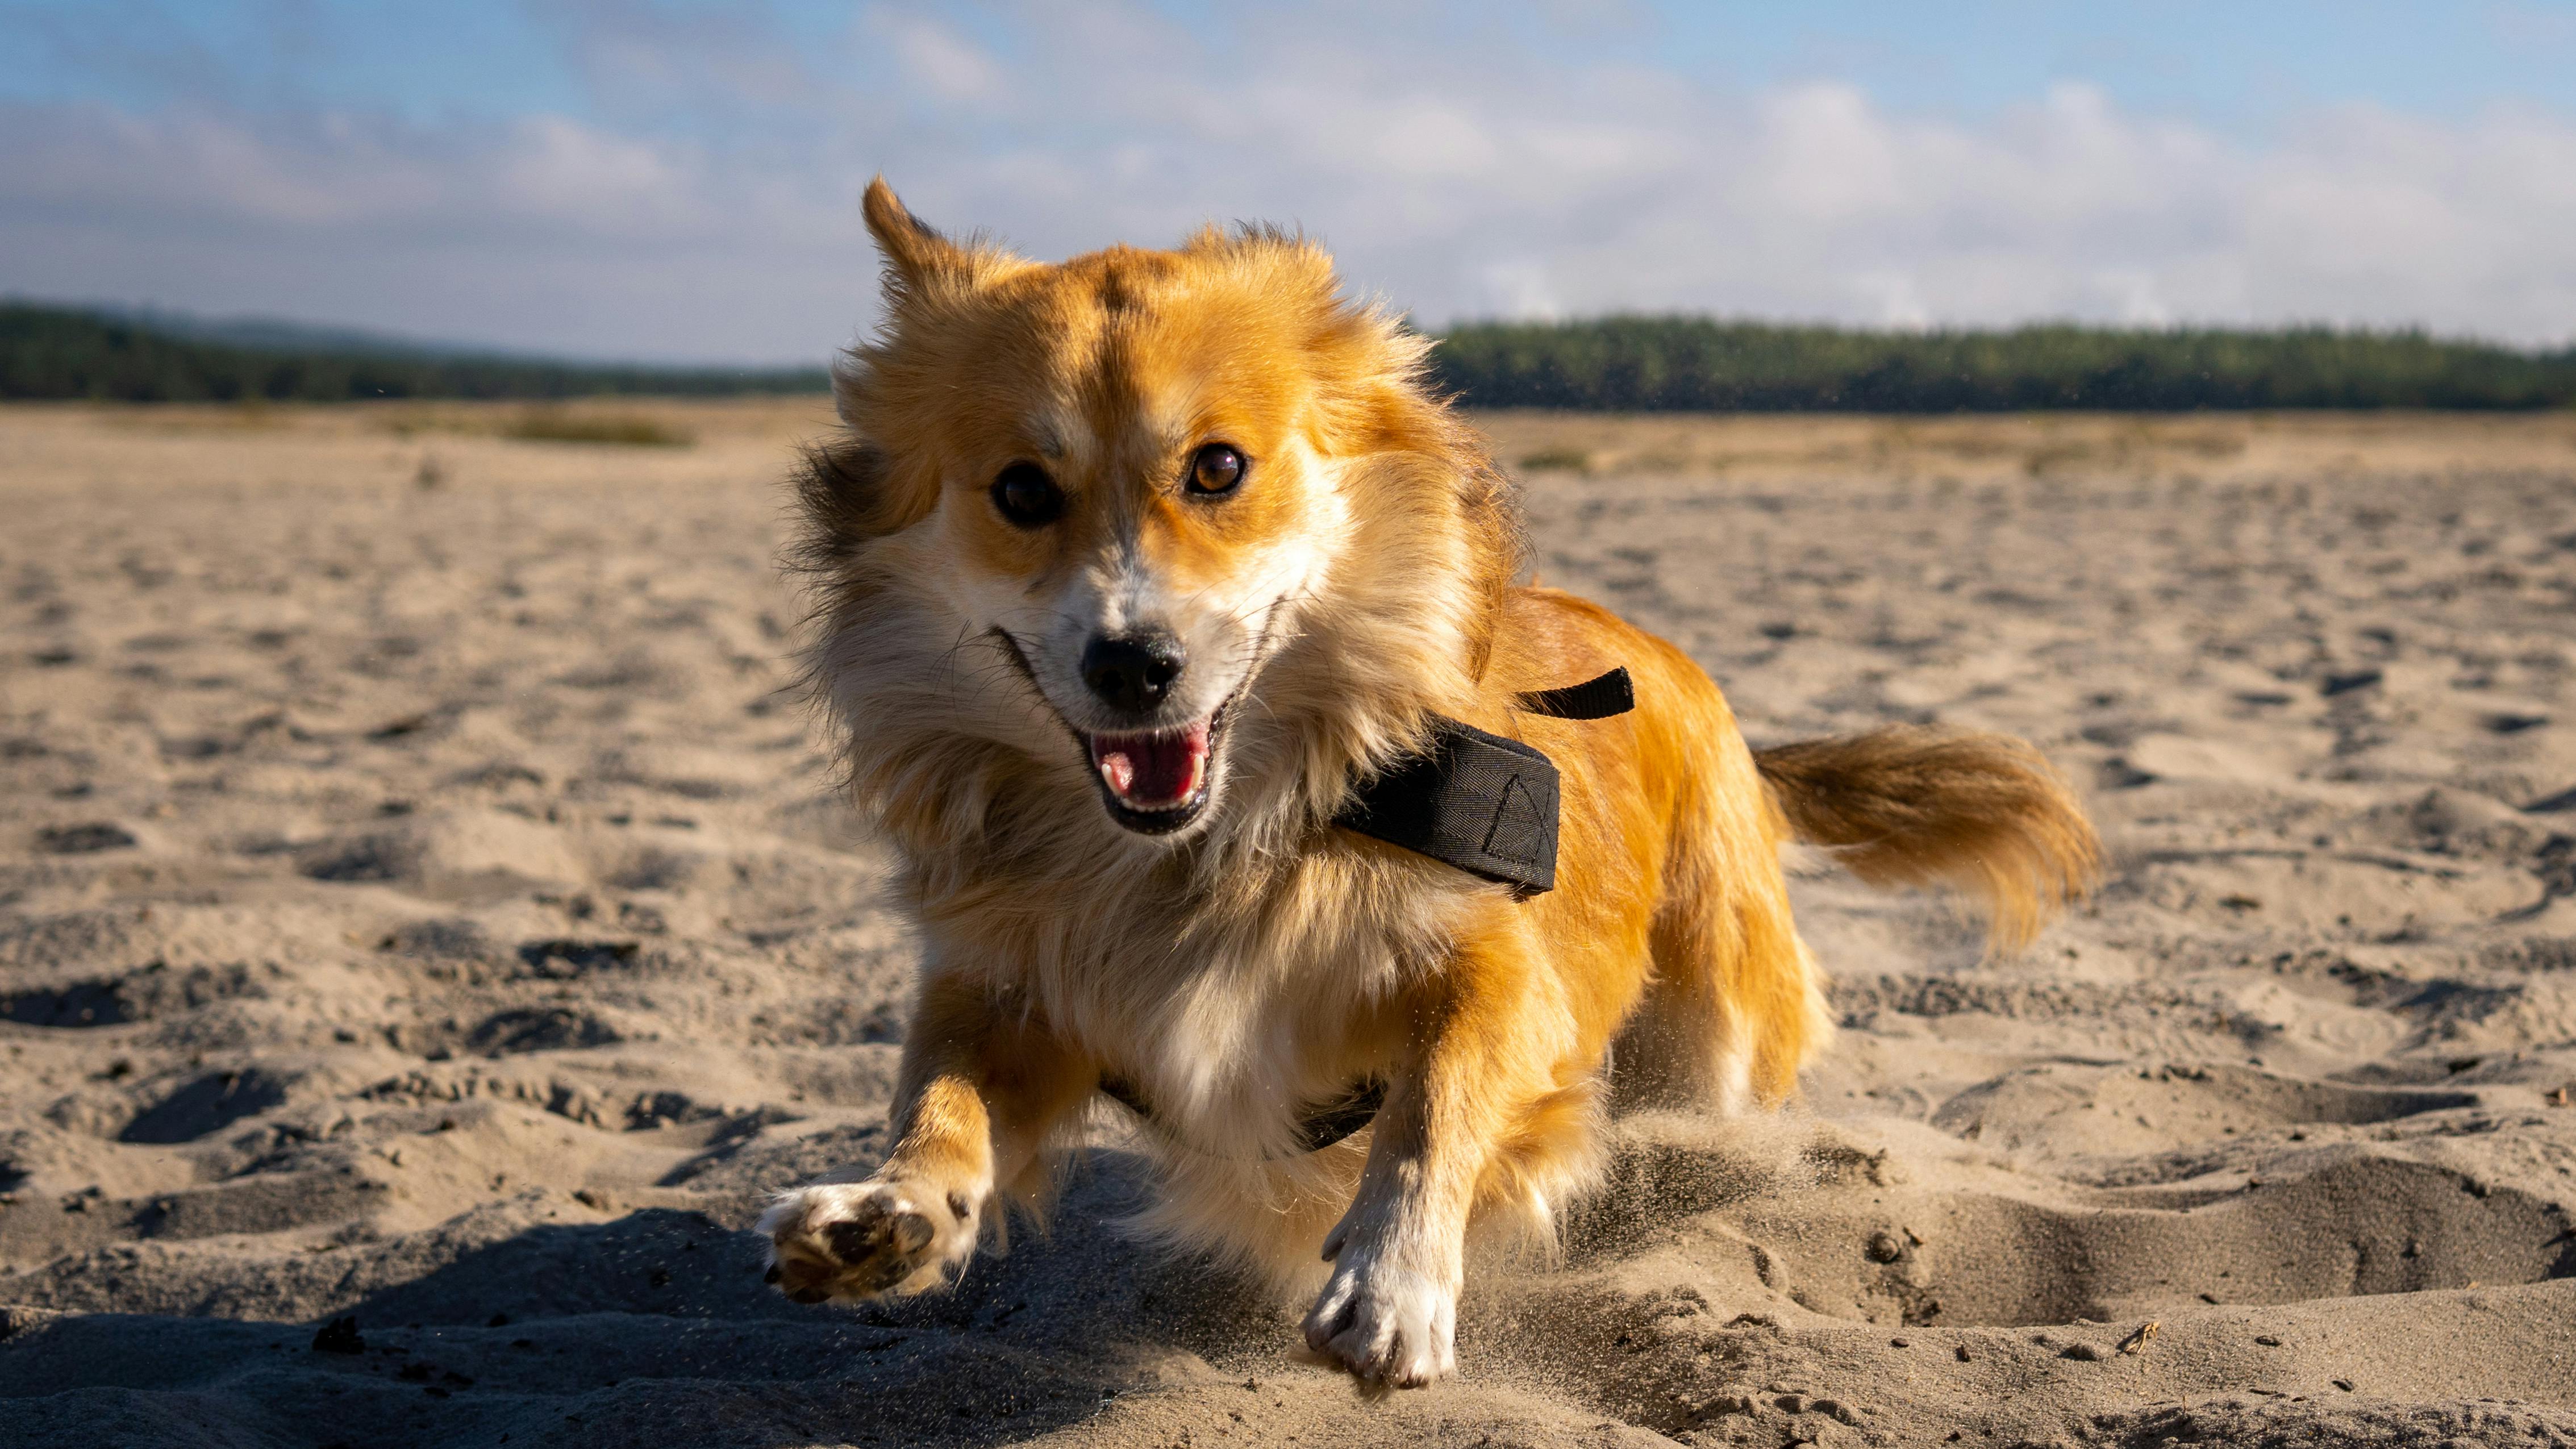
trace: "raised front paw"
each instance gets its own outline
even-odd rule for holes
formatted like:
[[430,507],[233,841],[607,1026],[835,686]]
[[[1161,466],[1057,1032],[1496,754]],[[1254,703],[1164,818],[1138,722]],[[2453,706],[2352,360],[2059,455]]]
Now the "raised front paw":
[[1346,1251],[1304,1323],[1307,1346],[1339,1363],[1363,1382],[1401,1388],[1422,1387],[1454,1372],[1455,1288],[1419,1272]]
[[781,1198],[763,1216],[756,1229],[770,1235],[772,1262],[766,1278],[800,1304],[910,1294],[938,1285],[974,1251],[976,1206],[961,1193],[943,1194],[905,1182],[873,1182],[807,1187]]

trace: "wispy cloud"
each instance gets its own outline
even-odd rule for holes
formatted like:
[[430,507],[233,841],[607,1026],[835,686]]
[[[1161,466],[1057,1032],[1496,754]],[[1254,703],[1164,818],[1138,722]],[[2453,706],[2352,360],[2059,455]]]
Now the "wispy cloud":
[[0,107],[0,289],[331,319],[586,353],[763,360],[821,355],[866,322],[870,264],[854,215],[857,189],[882,168],[923,216],[1054,256],[1114,241],[1167,242],[1209,216],[1299,223],[1334,245],[1352,282],[1426,318],[1684,309],[1914,326],[2067,317],[2114,321],[2319,321],[2405,325],[2561,344],[2576,328],[2576,122],[2512,106],[2436,118],[2354,103],[2316,109],[2255,137],[2121,108],[2101,88],[2064,81],[2002,108],[1946,114],[1891,109],[1855,85],[1818,80],[1732,91],[1640,59],[1564,58],[1540,35],[1461,37],[1441,15],[1402,8],[1364,29],[1264,11],[1192,27],[1140,6],[978,11],[967,25],[934,10],[881,7],[806,33],[620,8],[559,12],[556,36],[592,103],[507,117],[427,120],[346,103],[259,107],[220,87],[158,105],[41,98]]

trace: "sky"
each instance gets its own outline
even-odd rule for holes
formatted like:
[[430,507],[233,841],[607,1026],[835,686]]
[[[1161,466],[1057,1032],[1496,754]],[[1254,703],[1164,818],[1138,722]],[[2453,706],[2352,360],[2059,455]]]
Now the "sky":
[[1297,225],[1333,248],[1348,284],[1437,326],[1464,319],[1674,311],[1904,328],[2030,322],[2400,325],[2547,347],[2576,343],[2576,0],[2082,3],[1318,3],[870,4],[487,0],[362,4],[315,0],[0,0],[0,294],[286,319],[581,357],[752,363],[815,363],[872,325],[875,262],[857,215],[860,189],[882,171],[922,219],[1051,259],[1118,242],[1167,246],[1207,219]]

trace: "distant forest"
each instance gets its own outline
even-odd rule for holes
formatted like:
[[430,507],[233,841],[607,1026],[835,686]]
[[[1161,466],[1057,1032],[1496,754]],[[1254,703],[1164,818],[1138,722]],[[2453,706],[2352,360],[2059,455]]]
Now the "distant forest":
[[1450,329],[1433,355],[1438,378],[1470,406],[1628,411],[1945,413],[2044,410],[2184,411],[2210,409],[2536,409],[2576,405],[2576,347],[2538,354],[2486,343],[2436,340],[2421,333],[2331,330],[2110,329],[2048,324],[2007,330],[1897,333],[1672,317],[1629,316],[1560,323],[1474,323]]
[[726,395],[822,392],[828,385],[824,368],[776,370],[605,365],[382,348],[251,347],[188,336],[140,322],[80,310],[0,302],[0,398],[144,402],[337,401],[386,398],[561,399],[617,394]]
[[[1466,323],[1446,332],[1432,356],[1436,379],[1468,406],[1624,411],[1957,413],[2065,409],[2132,411],[2371,408],[2522,410],[2576,406],[2576,346],[2545,354],[2410,333],[2330,330],[2110,329],[2051,324],[2007,330],[1898,333],[1687,318],[1629,316],[1557,323]],[[824,368],[770,370],[602,365],[351,344],[228,341],[139,319],[34,304],[0,303],[0,398],[134,401],[328,401],[385,398],[558,399],[614,394],[708,395],[812,393],[828,386]]]

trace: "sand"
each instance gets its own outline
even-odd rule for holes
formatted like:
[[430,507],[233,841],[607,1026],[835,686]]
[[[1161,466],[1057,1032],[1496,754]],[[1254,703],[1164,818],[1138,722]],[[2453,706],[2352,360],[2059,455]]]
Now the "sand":
[[2114,854],[2103,894],[2019,958],[1981,963],[1972,926],[1938,901],[1801,876],[1801,922],[1829,970],[1842,1033],[1797,1110],[1772,1119],[1624,1121],[1612,1183],[1571,1225],[1563,1261],[1480,1268],[1462,1307],[1459,1381],[1380,1400],[1291,1355],[1294,1317],[1201,1268],[1147,1255],[1106,1228],[1137,1184],[1113,1133],[1071,1179],[1056,1224],[942,1297],[864,1310],[799,1309],[762,1287],[748,1223],[765,1193],[878,1155],[912,949],[882,899],[883,856],[835,801],[785,664],[798,607],[774,570],[784,450],[824,420],[808,403],[663,407],[691,447],[514,441],[494,409],[18,409],[0,416],[0,1441],[12,1445],[1327,1445],[2576,1443],[2576,418],[1766,420],[1491,417],[1501,457],[1527,475],[1539,571],[1673,637],[1716,673],[1757,741],[1935,718],[2030,736],[2083,788]]

